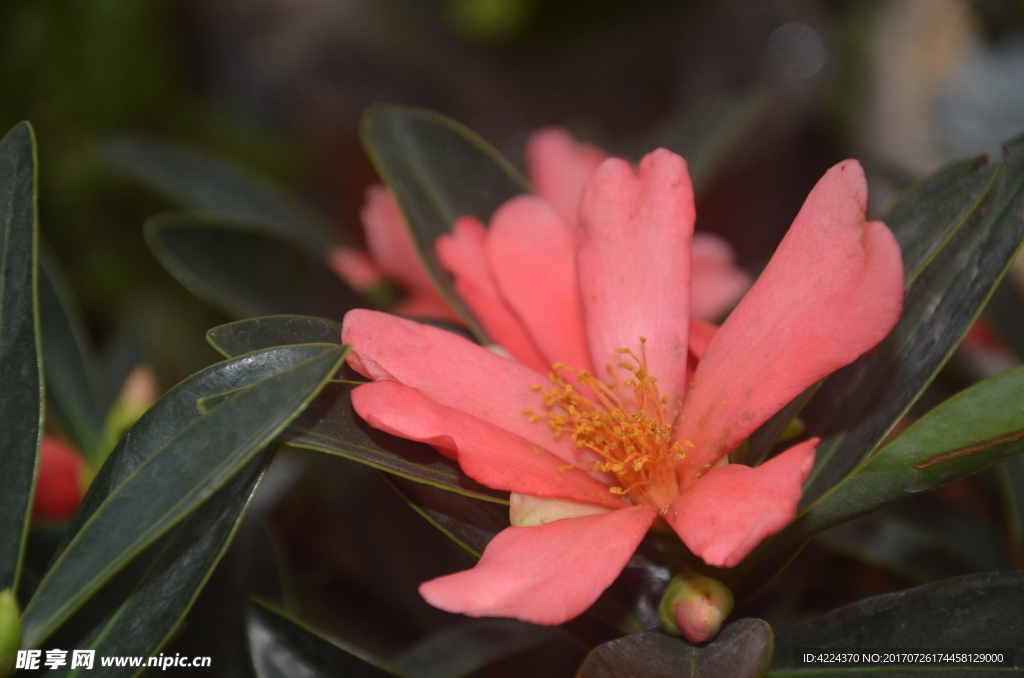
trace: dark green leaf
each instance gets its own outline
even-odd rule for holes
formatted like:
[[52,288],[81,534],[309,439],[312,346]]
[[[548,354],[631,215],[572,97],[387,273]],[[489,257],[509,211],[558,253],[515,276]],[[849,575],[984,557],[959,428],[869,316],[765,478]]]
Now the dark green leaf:
[[[184,617],[228,546],[272,454],[267,450],[255,458],[189,516],[180,526],[173,528],[149,547],[116,575],[58,630],[51,640],[53,646],[95,650],[98,656],[154,656]],[[46,675],[131,676],[139,672],[134,667],[103,667],[97,662],[92,670],[78,669],[71,671],[68,665]]]
[[450,538],[478,558],[487,544],[498,532],[510,526],[508,507],[494,503],[493,499],[486,501],[421,482],[410,480],[400,476],[394,475],[385,477],[414,510]]
[[763,115],[767,107],[767,98],[764,91],[757,90],[706,104],[671,121],[653,135],[631,149],[631,155],[638,157],[659,147],[667,148],[685,158],[695,191],[699,195],[707,186],[723,162],[753,126]]
[[69,287],[63,278],[55,260],[43,255],[41,262],[39,297],[41,333],[46,370],[47,402],[50,416],[54,417],[74,444],[92,461],[98,460],[103,432],[103,413],[99,408],[95,357],[88,342],[85,329],[77,313]]
[[101,153],[114,167],[130,175],[184,208],[206,211],[248,223],[251,228],[284,237],[320,257],[332,242],[321,224],[292,198],[283,194],[268,182],[231,163],[196,152],[174,144],[138,137],[122,137],[101,143]]
[[[928,676],[1019,675],[1019,668],[1024,668],[1024,617],[1019,613],[1024,607],[1024,572],[974,574],[868,599],[801,624],[778,638],[770,677],[795,676]],[[796,669],[794,651],[806,648],[841,649],[896,648],[925,648],[944,649],[967,648],[1013,648],[1017,669],[994,670],[983,665],[932,670],[916,666],[912,670],[895,668],[866,668]]]
[[[1010,567],[1005,548],[1005,536],[1001,530],[958,508],[949,507],[928,496],[919,496],[917,502],[899,504],[835,526],[817,535],[814,543],[831,551],[884,570],[908,583],[915,585],[970,573],[1006,569]],[[923,509],[927,512],[909,509]]]
[[289,445],[338,455],[402,477],[493,502],[506,502],[508,494],[490,489],[469,478],[459,467],[457,463],[441,455],[428,445],[396,437],[370,427],[354,411],[351,404],[350,393],[355,386],[351,384],[330,384],[316,401],[286,430],[279,440]]
[[1006,492],[1007,518],[1013,538],[1018,548],[1024,548],[1024,456],[1018,455],[1007,460],[1002,468]]
[[919,275],[949,240],[952,235],[979,206],[993,185],[1001,164],[990,162],[984,157],[953,163],[911,188],[882,219],[893,232],[900,244],[906,279],[908,285]]
[[166,269],[195,294],[239,317],[297,313],[340,319],[348,309],[365,305],[364,300],[344,284],[324,263],[293,244],[273,235],[255,232],[236,222],[194,213],[173,213],[153,217],[146,222],[145,232],[150,248]]
[[29,123],[20,123],[0,140],[0,589],[17,588],[30,515],[43,415],[43,382],[36,283],[37,279],[36,161],[34,135]]
[[451,277],[441,266],[436,256],[434,244],[438,237],[449,232],[455,220],[462,215],[473,215],[487,223],[495,210],[512,197],[530,191],[527,183],[498,152],[472,132],[457,122],[433,112],[407,107],[376,105],[366,110],[362,123],[362,140],[378,172],[397,197],[415,242],[428,271],[449,303],[460,315],[469,329],[483,341],[485,334],[468,308],[454,290]]
[[266,348],[296,344],[321,343],[340,343],[341,331],[341,323],[331,320],[307,316],[291,315],[278,315],[248,319],[215,327],[208,331],[207,340],[214,348],[227,357],[231,357]]
[[871,453],[943,366],[984,305],[1018,249],[1024,232],[1024,137],[1007,144],[1007,157],[996,177],[992,190],[908,288],[901,320],[881,344],[852,365],[828,377],[802,416],[808,425],[807,434],[820,436],[815,468],[804,490],[804,505],[816,499],[847,475]]
[[768,539],[750,558],[755,561],[762,555],[796,543],[822,530],[907,497],[914,493],[929,490],[974,473],[1024,451],[1024,408],[1006,403],[1019,403],[1024,392],[1024,367],[995,377],[960,393],[933,410],[873,456],[798,515],[797,519],[777,535]]
[[327,638],[282,612],[255,600],[250,607],[247,616],[247,632],[252,663],[257,678],[387,678],[401,674],[384,668],[381,662],[374,660],[357,650]]
[[1013,352],[1019,359],[1024,359],[1024,302],[1015,281],[1008,275],[996,288],[986,308],[985,315],[992,326]]
[[468,621],[459,627],[441,632],[422,641],[399,655],[391,663],[396,670],[413,678],[459,678],[500,660],[555,638],[559,634],[555,629],[509,619],[481,619]]
[[[993,187],[1002,163],[985,163],[982,158],[952,164],[908,191],[883,219],[893,232],[901,246],[906,284],[910,286],[941,250],[945,258],[932,269],[931,281],[908,292],[904,316],[908,318],[934,300],[929,289],[940,295],[945,281],[935,282],[943,266],[954,265],[955,251],[943,248],[970,218],[979,219],[983,201]],[[886,358],[891,359],[897,338],[915,330],[916,321],[905,320],[894,330],[887,346],[880,347],[873,358],[865,359],[825,380],[825,391],[819,398],[829,404],[848,388],[851,400],[860,394],[858,402],[848,402],[843,407],[856,409],[863,403],[876,403],[884,416],[878,425],[895,423],[891,411],[899,411],[899,405],[878,398],[879,390],[888,390],[884,384],[849,386],[867,370],[889,369]],[[820,381],[798,397],[759,428],[750,438],[748,447],[734,455],[734,461],[747,464],[758,464],[767,456],[790,421],[803,410],[822,385]],[[922,343],[942,358],[950,350],[948,337],[939,346]],[[937,369],[925,366],[916,378],[928,381]],[[884,372],[867,372],[868,378],[884,376]],[[812,427],[821,420],[812,414],[809,423]],[[915,393],[922,388],[908,386],[908,390]],[[930,324],[918,330],[934,330]],[[955,246],[968,246],[962,241]],[[914,337],[926,335],[919,331]]]
[[577,674],[577,678],[756,678],[763,674],[771,660],[773,645],[773,634],[770,626],[761,619],[741,619],[726,625],[715,639],[703,647],[694,647],[682,641],[661,634],[647,633],[631,635],[601,645],[590,653]]
[[[213,494],[291,421],[311,401],[339,367],[345,351],[337,346],[308,361],[257,383],[203,416],[172,437],[111,492],[84,523],[49,570],[26,609],[23,619],[25,645],[37,645],[124,565]],[[164,421],[163,426],[172,427],[178,422]]]

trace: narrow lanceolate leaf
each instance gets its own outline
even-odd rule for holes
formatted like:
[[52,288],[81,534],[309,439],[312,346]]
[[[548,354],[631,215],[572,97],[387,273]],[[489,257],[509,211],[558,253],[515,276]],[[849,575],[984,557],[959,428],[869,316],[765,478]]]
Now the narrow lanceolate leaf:
[[930,412],[801,512],[795,520],[780,533],[768,539],[749,559],[755,562],[762,556],[786,546],[793,545],[822,530],[910,496],[914,493],[932,489],[977,472],[1024,451],[1024,367],[992,378],[958,394]]
[[881,344],[862,358],[827,379],[805,411],[809,435],[821,436],[815,467],[804,493],[804,505],[812,502],[849,473],[870,454],[941,369],[979,313],[1009,265],[1024,236],[1024,137],[1008,144],[1006,158],[989,193],[907,289],[902,319]]
[[398,199],[421,257],[442,293],[475,335],[483,339],[484,333],[461,298],[454,291],[451,277],[441,266],[436,256],[434,244],[438,237],[449,232],[455,220],[462,215],[476,216],[486,224],[495,210],[512,197],[529,191],[528,184],[495,149],[459,123],[433,112],[408,107],[376,105],[367,109],[362,122],[362,140],[378,172]]
[[334,640],[330,640],[283,612],[255,600],[248,610],[246,627],[253,668],[257,678],[294,678],[298,676],[309,678],[388,678],[404,675],[384,667],[382,663],[369,657],[355,648],[345,646]]
[[[1004,572],[969,575],[868,599],[803,623],[777,638],[774,660],[768,675],[775,678],[830,676],[1006,676],[1019,675],[1024,667],[1024,617],[1019,613],[1024,607],[1024,572]],[[800,651],[814,648],[835,652],[845,650],[862,651],[869,648],[975,649],[983,653],[987,649],[1011,650],[1013,655],[1012,667],[980,663],[969,666],[928,667],[923,665],[799,668]]]
[[294,244],[275,235],[256,232],[242,224],[219,217],[194,213],[171,213],[148,219],[145,228],[146,238],[154,254],[167,270],[192,292],[238,317],[296,313],[340,319],[348,309],[366,305],[365,301],[331,272],[323,262]]
[[[95,650],[98,656],[155,656],[188,611],[228,546],[262,475],[272,456],[272,450],[268,449],[256,457],[198,508],[179,526],[171,529],[116,575],[64,624],[51,639],[52,646]],[[135,667],[97,666],[90,670],[79,668],[72,671],[67,665],[52,672],[52,676],[133,676],[139,671]]]
[[452,540],[478,558],[488,543],[501,531],[510,526],[509,511],[506,506],[444,489],[428,484],[414,481],[395,475],[386,478],[399,495],[418,513]]
[[[993,188],[1001,163],[990,163],[981,158],[954,163],[909,190],[883,219],[895,235],[901,247],[906,283],[909,287],[970,217],[980,211],[983,201]],[[752,435],[747,449],[736,454],[734,461],[750,464],[757,464],[766,457],[792,418],[802,411],[821,385],[820,381],[774,416]],[[856,363],[849,369],[826,380],[828,392],[833,396],[854,382],[853,377],[857,372],[870,368]],[[861,398],[865,403],[875,400],[879,387],[865,390]],[[817,422],[810,413],[812,426]],[[909,328],[904,326],[896,331],[905,331]]]
[[396,437],[370,427],[353,411],[350,395],[354,384],[330,384],[311,406],[291,424],[281,437],[281,441],[289,445],[338,455],[405,478],[489,501],[507,502],[508,493],[490,489],[471,479],[460,469],[457,463],[441,455],[428,445]]
[[[340,366],[345,351],[339,347],[328,347],[317,356],[255,384],[174,434],[121,482],[101,502],[79,528],[45,576],[23,617],[24,645],[35,646],[47,637],[121,568],[211,496],[263,448],[270,443],[315,396]],[[149,419],[143,429],[161,438],[176,422]],[[139,441],[139,448],[146,448],[146,441]]]
[[36,282],[37,274],[36,162],[34,135],[28,123],[19,123],[0,142],[0,589],[17,588],[31,508],[42,422],[43,391]]
[[703,647],[695,647],[675,638],[655,633],[634,634],[604,644],[592,650],[577,673],[577,678],[691,678],[757,678],[762,675],[771,661],[773,650],[773,637],[771,628],[764,620],[747,618],[738,620],[727,625],[715,639]]
[[72,304],[70,292],[58,269],[55,261],[45,256],[41,258],[39,290],[41,336],[46,369],[46,388],[49,413],[82,452],[91,460],[98,460],[103,432],[103,414],[99,406],[95,357],[91,351],[84,328]]
[[270,183],[227,161],[189,150],[182,146],[141,137],[123,137],[106,141],[100,147],[101,153],[111,165],[141,182],[184,208],[206,211],[248,223],[254,229],[278,235],[298,244],[320,257],[331,243],[324,228],[315,217],[299,206],[298,201],[284,194]]
[[271,347],[298,344],[321,343],[333,343],[340,344],[341,330],[341,322],[308,316],[294,315],[275,315],[242,320],[212,328],[207,333],[207,341],[225,357],[232,357]]

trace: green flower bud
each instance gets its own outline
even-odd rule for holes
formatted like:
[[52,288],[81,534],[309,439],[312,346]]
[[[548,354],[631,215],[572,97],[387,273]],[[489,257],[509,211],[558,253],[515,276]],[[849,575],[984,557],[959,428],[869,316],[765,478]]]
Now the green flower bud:
[[17,650],[20,648],[22,630],[20,620],[20,609],[16,598],[12,590],[8,589],[0,592],[0,677],[9,675],[14,668]]
[[710,640],[718,633],[724,621],[733,609],[734,599],[730,590],[722,583],[712,578],[694,573],[677,575],[670,583],[662,599],[659,609],[660,622],[666,631],[675,635],[684,635],[689,642],[700,643]]

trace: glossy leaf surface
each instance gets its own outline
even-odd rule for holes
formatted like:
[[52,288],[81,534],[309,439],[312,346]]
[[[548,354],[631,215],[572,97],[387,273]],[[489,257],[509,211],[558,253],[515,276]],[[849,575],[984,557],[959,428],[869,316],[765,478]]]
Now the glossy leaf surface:
[[419,482],[490,501],[507,501],[508,494],[485,487],[470,478],[459,468],[457,463],[443,456],[427,445],[396,437],[370,427],[353,411],[350,395],[354,384],[330,384],[312,405],[303,412],[279,438],[288,445],[334,454],[363,463],[380,470]]
[[[24,644],[30,646],[38,644],[125,564],[185,517],[225,483],[261,449],[271,442],[297,413],[309,403],[339,367],[345,351],[337,347],[322,347],[320,355],[265,379],[180,430],[175,422],[150,419],[141,431],[134,431],[145,418],[125,436],[127,441],[151,426],[155,436],[164,437],[170,428],[170,438],[144,460],[94,508],[91,501],[84,509],[92,510],[47,573],[24,613]],[[120,468],[131,458],[123,452],[113,463]],[[112,471],[96,494],[108,489],[116,471]],[[146,440],[138,441],[138,452],[147,449]]]
[[497,151],[466,127],[446,117],[426,110],[396,106],[375,105],[366,110],[362,123],[362,140],[379,174],[398,199],[415,242],[428,271],[447,300],[477,337],[483,339],[485,335],[466,305],[454,291],[451,277],[440,265],[435,253],[434,242],[441,235],[449,232],[455,220],[462,215],[476,216],[486,224],[495,210],[512,197],[530,191],[527,182]]
[[[1024,665],[1024,617],[1019,613],[1024,607],[1024,574],[1016,571],[970,575],[868,599],[801,624],[777,638],[775,656],[769,675],[778,678],[785,676],[938,676],[943,675],[974,676],[1016,675]],[[1013,649],[1017,669],[996,669],[981,665],[932,669],[916,666],[911,669],[873,667],[815,669],[795,668],[794,651],[803,648],[842,649],[887,648],[982,649],[988,648]]]
[[340,343],[341,331],[341,322],[308,316],[290,315],[278,315],[247,319],[215,327],[207,332],[207,341],[225,357],[232,357],[258,350],[279,346],[315,343]]
[[274,235],[252,231],[237,223],[225,219],[192,213],[173,213],[154,217],[147,221],[145,231],[150,248],[166,269],[192,292],[238,317],[296,313],[340,319],[348,309],[365,305],[364,300],[349,288],[319,260],[295,245]]
[[[269,450],[256,457],[190,515],[181,525],[171,529],[116,575],[61,627],[51,641],[53,646],[95,650],[98,656],[154,656],[182,620],[225,551],[272,455]],[[67,665],[47,675],[131,676],[139,672],[134,666],[102,667],[97,663],[92,670],[74,669]]]
[[695,647],[681,640],[660,634],[650,633],[634,634],[603,644],[590,653],[577,674],[577,678],[721,678],[756,678],[762,675],[771,660],[773,647],[772,628],[764,621],[757,619],[740,619],[725,626],[716,638],[703,647]]
[[801,541],[807,537],[827,528],[907,497],[913,493],[929,490],[974,473],[1024,451],[1024,409],[1005,405],[1019,402],[1024,391],[1024,368],[1019,368],[981,383],[955,396],[930,412],[798,515],[797,519],[777,535],[768,539],[750,558],[757,560],[758,556]]
[[815,468],[805,488],[803,503],[809,504],[842,479],[870,454],[943,366],[980,311],[1015,254],[1024,235],[1024,138],[1007,145],[1007,156],[990,191],[979,208],[974,210],[908,288],[903,313],[897,325],[880,345],[853,364],[833,374],[823,384],[801,416],[808,425],[807,434],[821,436]]
[[33,130],[27,123],[19,123],[0,140],[0,590],[17,587],[30,515],[43,415],[43,381],[36,286],[37,272],[36,158]]
[[[952,164],[909,190],[883,218],[900,243],[906,283],[909,287],[949,240],[980,207],[983,200],[992,188],[1001,164],[975,159]],[[750,464],[760,463],[770,452],[779,436],[794,417],[800,413],[823,384],[819,383],[801,395],[757,430],[750,438],[748,448],[737,452],[735,461]],[[833,399],[854,383],[854,378],[866,369],[876,369],[863,360],[823,381]],[[860,401],[871,402],[878,394],[878,387],[862,387],[866,389]],[[912,331],[910,324],[901,323],[892,333]],[[912,311],[909,298],[905,314]],[[811,414],[810,425],[816,423]]]
[[111,165],[138,180],[153,190],[185,208],[206,211],[248,223],[255,229],[285,237],[320,256],[331,243],[322,226],[293,199],[287,196],[268,182],[229,162],[190,150],[180,145],[139,137],[122,137],[101,143],[101,153]]
[[249,608],[247,616],[247,635],[253,668],[257,678],[294,678],[299,676],[309,678],[386,678],[403,675],[387,669],[354,648],[346,647],[335,641],[327,638],[282,612],[255,600]]

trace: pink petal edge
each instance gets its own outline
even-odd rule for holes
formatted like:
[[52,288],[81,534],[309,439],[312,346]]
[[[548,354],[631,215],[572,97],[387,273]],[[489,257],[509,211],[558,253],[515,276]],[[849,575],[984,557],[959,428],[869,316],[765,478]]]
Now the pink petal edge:
[[351,396],[354,409],[371,426],[397,436],[426,443],[451,451],[466,474],[488,487],[541,497],[566,499],[603,505],[612,508],[624,508],[626,504],[593,478],[576,468],[564,469],[565,461],[545,450],[507,431],[457,410],[437,404],[415,389],[392,381],[366,383],[353,390]]
[[751,277],[735,263],[735,256],[731,246],[723,239],[708,233],[694,233],[692,252],[693,267],[692,271],[691,318],[699,320],[712,321],[717,319],[732,307],[743,295],[752,284]]
[[573,232],[545,202],[533,196],[523,195],[506,202],[494,215],[488,230],[485,248],[491,272],[503,297],[523,322],[534,343],[545,357],[548,366],[560,361],[579,370],[593,371],[584,326],[575,262],[576,244]]
[[774,458],[755,468],[739,464],[729,464],[711,470],[684,491],[670,507],[665,518],[692,552],[713,567],[733,567],[740,563],[764,538],[779,531],[789,523],[795,515],[803,484],[813,468],[817,437],[796,445]]
[[343,322],[341,342],[352,345],[347,361],[356,371],[374,380],[393,380],[414,388],[433,401],[481,419],[517,435],[571,463],[576,461],[574,444],[568,437],[555,438],[544,422],[532,422],[524,411],[545,412],[540,392],[530,387],[547,383],[546,377],[515,361],[501,356],[451,332],[376,311],[357,309],[347,312]]
[[[646,352],[650,375],[658,379],[660,394],[669,398],[668,411],[673,412],[685,391],[690,300],[690,245],[695,217],[692,188],[684,159],[664,149],[658,149],[643,158],[637,175],[625,160],[609,159],[602,164],[586,188],[580,209],[578,268],[587,332],[596,373],[604,376],[606,364],[617,366],[625,362],[618,349],[630,349],[639,357],[641,350],[640,337],[647,338]],[[632,399],[632,392],[620,386],[620,396]]]
[[562,219],[571,226],[576,226],[579,206],[586,183],[607,156],[603,151],[592,145],[577,142],[569,132],[557,127],[550,127],[535,131],[527,141],[525,152],[530,178],[538,195],[551,205]]
[[490,338],[522,363],[538,372],[545,373],[551,367],[536,346],[522,322],[500,293],[488,266],[486,252],[487,230],[479,220],[469,216],[457,219],[450,234],[439,237],[435,245],[437,255],[442,265],[455,279],[455,289],[480,321]]
[[681,466],[683,485],[704,473],[786,403],[816,381],[850,362],[880,342],[898,321],[903,301],[903,271],[899,245],[890,231],[882,222],[865,222],[867,187],[860,165],[851,159],[831,168],[815,186],[766,269],[712,339],[699,364],[677,426],[676,436],[697,445]]
[[657,515],[653,509],[645,506],[635,506],[590,516],[559,520],[536,527],[510,527],[498,534],[486,547],[480,560],[474,568],[426,582],[420,586],[420,593],[431,605],[447,611],[477,617],[493,616],[514,618],[537,624],[552,625],[564,623],[584,612],[617,577],[631,557]]

